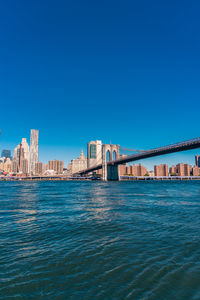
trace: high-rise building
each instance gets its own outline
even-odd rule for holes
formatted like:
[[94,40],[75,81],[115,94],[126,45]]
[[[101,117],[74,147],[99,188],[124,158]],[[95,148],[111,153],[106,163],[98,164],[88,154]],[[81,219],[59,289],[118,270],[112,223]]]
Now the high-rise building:
[[125,174],[130,175],[132,175],[131,170],[131,166],[126,166],[126,169]]
[[43,172],[43,163],[41,162],[36,162],[35,167],[35,175],[41,175]]
[[181,163],[180,163],[176,166],[177,170],[177,175],[180,176],[190,176],[191,170],[191,166],[187,164]]
[[168,176],[168,165],[166,164],[163,164],[159,165],[155,165],[154,168],[154,172],[155,176]]
[[[30,159],[29,146],[27,142],[26,138],[22,138],[22,142],[14,149],[14,161],[16,161],[18,166],[18,171],[20,171],[24,173],[29,173],[29,163]],[[24,168],[23,161],[24,159],[28,161],[25,164],[27,165],[28,162],[28,169],[26,168],[24,169]],[[25,172],[23,172],[23,170],[27,171]]]
[[118,168],[120,176],[123,175],[127,174],[126,173],[126,166],[124,163],[123,165],[119,165],[119,170]]
[[22,161],[22,165],[21,170],[24,174],[28,174],[29,166],[29,161],[28,160],[24,158]]
[[24,149],[22,148],[22,144],[20,143],[14,150],[14,161],[16,161],[17,165],[17,172],[20,171],[22,171],[23,166],[22,165],[24,157]]
[[19,165],[21,154],[21,144],[18,144],[16,148],[15,146],[14,153],[14,159],[17,163]]
[[148,173],[147,170],[143,165],[139,164],[138,167],[138,175],[136,176],[144,176]]
[[[132,166],[127,166],[126,169],[125,173],[128,175],[137,176],[145,176],[148,172],[146,168],[142,165],[141,164],[137,165],[133,164]],[[121,172],[120,175],[122,175]]]
[[11,151],[9,150],[4,150],[6,149],[2,150],[1,157],[11,158]]
[[194,166],[192,169],[192,172],[193,176],[199,176],[200,174],[200,168],[198,166]]
[[26,138],[22,138],[21,147],[23,148],[24,156],[24,160],[25,158],[28,162],[29,165],[30,161],[30,157],[29,146],[27,142]]
[[11,169],[12,167],[12,172],[15,173],[19,172],[18,171],[18,164],[16,160],[13,160],[12,162]]
[[38,161],[39,157],[38,152],[38,145],[39,131],[37,130],[32,129],[31,131],[30,146],[30,171],[31,175],[35,175],[35,165]]
[[96,141],[92,141],[88,143],[88,145],[87,150],[88,148],[87,155],[87,166],[88,168],[102,163],[102,141],[98,140]]
[[196,155],[195,158],[195,162],[197,167],[200,167],[200,155]]
[[62,174],[63,172],[63,165],[64,165],[63,161],[56,160],[52,160],[50,161],[49,162],[49,170],[53,170],[58,174]]

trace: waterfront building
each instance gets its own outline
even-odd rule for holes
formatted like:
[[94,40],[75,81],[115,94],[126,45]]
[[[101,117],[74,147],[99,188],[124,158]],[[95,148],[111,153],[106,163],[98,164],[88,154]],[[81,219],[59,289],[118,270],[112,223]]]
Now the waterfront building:
[[133,164],[132,166],[130,165],[126,167],[126,174],[135,176],[139,176],[137,175],[138,173],[138,166]]
[[42,175],[44,171],[43,167],[43,163],[41,162],[36,162],[35,167],[35,175]]
[[16,161],[18,167],[17,172],[20,171],[22,171],[23,165],[22,167],[24,156],[24,150],[21,143],[14,149],[14,161]]
[[138,167],[138,175],[136,176],[144,176],[148,174],[147,170],[143,165],[139,164]]
[[3,163],[7,160],[6,159],[5,157],[1,157],[0,160],[1,163]]
[[13,159],[17,162],[18,166],[20,165],[20,160],[22,157],[23,156],[21,152],[22,152],[21,143],[16,146],[18,147],[15,147],[14,151],[14,155]]
[[70,174],[71,176],[72,172],[72,166],[70,162],[67,167],[67,171],[69,175]]
[[150,177],[154,177],[155,175],[153,170],[149,171],[148,170],[148,174]]
[[180,176],[190,176],[191,170],[191,166],[187,164],[181,163],[180,163],[176,166],[177,170],[177,175]]
[[172,175],[176,175],[177,171],[176,166],[172,165],[169,169],[169,174]]
[[143,169],[140,164],[140,167],[135,164],[134,163],[131,167],[131,174],[135,176],[139,176],[139,174],[143,174],[143,170],[142,172]]
[[96,140],[98,141],[92,141],[88,143],[87,148],[87,166],[88,168],[102,163],[102,141],[100,140]]
[[39,134],[39,130],[35,130],[33,129],[31,130],[30,147],[30,171],[31,175],[35,175],[35,167],[36,161],[37,163],[39,158],[38,151],[38,142]]
[[10,158],[11,158],[11,151],[9,150],[4,150],[6,149],[2,150],[1,157]]
[[29,146],[27,142],[26,138],[22,138],[21,146],[23,150],[23,158],[27,160],[28,164],[28,172],[26,173],[29,173],[30,155]]
[[126,166],[126,170],[125,174],[130,175],[131,175],[131,166]]
[[3,171],[6,172],[10,173],[12,170],[12,162],[10,158],[7,158],[4,164],[3,165]]
[[71,164],[70,169],[71,167],[71,173],[73,174],[78,172],[87,168],[87,158],[84,156],[83,151],[84,150],[82,150],[80,155],[78,159],[75,159],[71,160]]
[[192,172],[193,176],[200,176],[200,168],[198,166],[194,166],[192,169]]
[[[119,165],[118,167],[119,175],[125,175],[126,173],[126,164],[122,164],[124,165]],[[122,154],[120,154],[119,157],[120,158],[126,157],[128,155]]]
[[11,167],[12,166],[11,168],[13,173],[17,173],[18,171],[18,164],[16,160],[13,160],[12,163]]
[[197,167],[200,167],[200,155],[196,155],[195,158],[195,162]]
[[121,176],[126,174],[126,165],[119,165],[119,175]]
[[168,176],[168,165],[166,164],[163,164],[159,165],[155,165],[154,168],[154,172],[155,176]]
[[48,164],[44,163],[42,163],[42,174],[44,174],[44,172],[48,170]]
[[62,174],[63,172],[63,165],[64,165],[63,161],[55,160],[50,160],[48,166],[49,170],[53,170],[58,174]]
[[148,172],[146,168],[142,165],[141,164],[137,165],[134,164],[131,166],[132,165],[125,167],[125,173],[123,174],[120,173],[120,175],[124,175],[125,174],[135,176],[144,176],[148,174]]
[[[30,155],[29,150],[29,146],[27,142],[26,138],[22,138],[22,142],[19,144],[17,146],[14,150],[14,161],[16,161],[18,166],[18,171],[24,172],[23,171],[23,169],[24,167],[27,172],[25,173],[29,173],[29,161]],[[27,167],[23,166],[23,162],[24,158],[26,160],[25,165],[28,162],[28,170]]]
[[22,161],[21,166],[21,170],[24,174],[28,174],[29,168],[29,163],[28,159],[25,159],[25,157]]

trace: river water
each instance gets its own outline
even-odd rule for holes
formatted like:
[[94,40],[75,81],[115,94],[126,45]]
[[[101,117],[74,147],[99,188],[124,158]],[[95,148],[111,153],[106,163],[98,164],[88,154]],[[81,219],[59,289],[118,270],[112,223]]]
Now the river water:
[[0,182],[0,299],[94,299],[111,300],[126,299],[171,299],[200,299],[200,182],[107,182],[44,182]]

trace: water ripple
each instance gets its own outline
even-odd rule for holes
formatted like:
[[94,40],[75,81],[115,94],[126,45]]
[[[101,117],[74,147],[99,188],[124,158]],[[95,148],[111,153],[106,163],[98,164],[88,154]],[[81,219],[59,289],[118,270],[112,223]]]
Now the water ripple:
[[200,299],[200,265],[199,261],[200,253],[200,186],[198,182],[115,182],[111,183],[91,182],[63,182],[0,182],[0,299],[77,299],[114,300],[129,299],[158,300],[173,299],[177,300]]

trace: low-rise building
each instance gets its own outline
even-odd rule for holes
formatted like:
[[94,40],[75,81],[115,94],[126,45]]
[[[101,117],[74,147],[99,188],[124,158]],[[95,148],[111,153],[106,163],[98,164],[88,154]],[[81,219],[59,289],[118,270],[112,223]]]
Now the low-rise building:
[[8,172],[8,173],[12,172],[12,162],[10,158],[7,158],[4,164],[3,165],[3,170],[4,172]]

